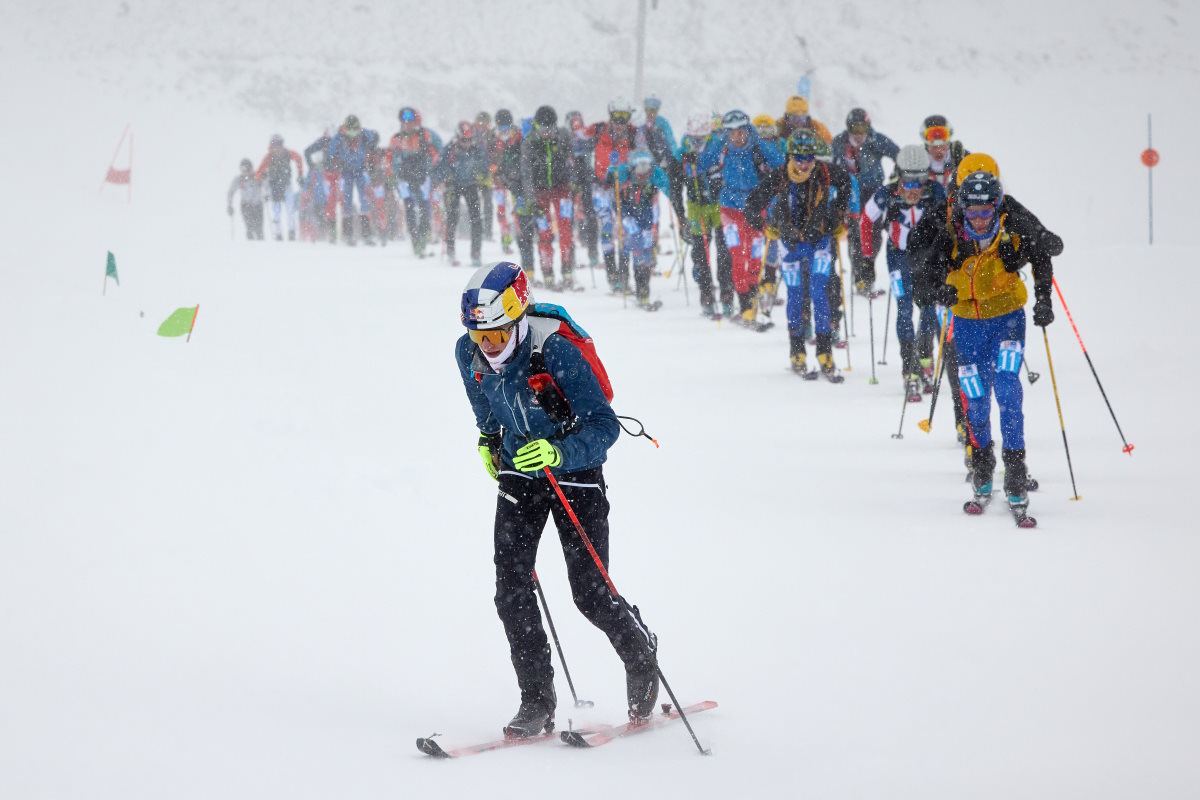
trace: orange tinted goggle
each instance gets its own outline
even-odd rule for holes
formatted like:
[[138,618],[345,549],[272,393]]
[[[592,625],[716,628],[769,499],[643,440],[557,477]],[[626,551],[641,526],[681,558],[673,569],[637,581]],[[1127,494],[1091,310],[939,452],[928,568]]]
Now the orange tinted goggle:
[[515,327],[515,324],[511,324],[502,328],[481,330],[477,329],[472,329],[468,330],[468,334],[472,341],[477,344],[482,344],[485,340],[494,346],[501,346],[507,343]]
[[925,139],[927,143],[933,145],[946,144],[949,142],[951,133],[948,126],[933,126],[925,130]]

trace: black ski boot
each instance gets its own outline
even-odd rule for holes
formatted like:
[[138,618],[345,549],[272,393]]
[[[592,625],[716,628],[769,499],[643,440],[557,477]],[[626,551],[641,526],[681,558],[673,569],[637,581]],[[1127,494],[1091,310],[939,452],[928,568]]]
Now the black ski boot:
[[343,243],[348,246],[355,246],[356,243],[353,217],[349,216],[343,218],[342,223],[342,231]]
[[789,335],[789,357],[792,370],[802,376],[806,376],[808,372],[806,364],[806,349],[804,337],[801,335]]
[[994,454],[994,442],[990,442],[987,446],[973,448],[971,454],[972,484],[976,495],[985,494],[990,495],[992,489],[993,475],[996,462]]
[[1025,459],[1026,450],[1022,449],[1002,449],[1002,460],[1005,466],[1004,489],[1010,505],[1022,504],[1027,506],[1029,481]]
[[992,495],[992,482],[995,465],[994,448],[993,443],[989,443],[986,447],[978,448],[969,448],[971,455],[971,471],[969,475],[973,488],[973,497],[964,504],[963,508],[964,512],[970,515],[981,515],[990,502]]
[[514,716],[503,730],[505,737],[526,738],[552,732],[554,728],[554,715],[556,707],[556,694],[551,680],[526,695],[523,691],[521,705]]
[[659,691],[660,683],[655,655],[651,654],[647,658],[639,660],[635,665],[626,667],[628,713],[630,721],[637,723],[647,721],[653,714]]
[[1028,514],[1028,492],[1034,482],[1029,478],[1025,462],[1025,449],[1002,449],[1002,458],[1005,468],[1004,488],[1010,510],[1017,526],[1021,528],[1034,528],[1037,524],[1037,520]]

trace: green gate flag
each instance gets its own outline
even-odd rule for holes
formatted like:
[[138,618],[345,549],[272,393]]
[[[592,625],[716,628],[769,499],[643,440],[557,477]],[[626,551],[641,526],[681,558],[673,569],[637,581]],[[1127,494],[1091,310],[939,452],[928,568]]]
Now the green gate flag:
[[107,254],[106,277],[111,277],[119,287],[119,282],[116,264],[114,255],[109,251]]
[[157,335],[165,337],[175,337],[188,335],[191,331],[196,314],[198,310],[198,306],[192,307],[181,307],[171,314],[159,327]]

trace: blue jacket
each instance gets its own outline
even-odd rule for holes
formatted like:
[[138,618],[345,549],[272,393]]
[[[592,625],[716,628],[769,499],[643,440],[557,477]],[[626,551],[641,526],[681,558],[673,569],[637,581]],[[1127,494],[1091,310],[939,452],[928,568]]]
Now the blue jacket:
[[843,131],[835,136],[832,142],[833,156],[833,163],[857,178],[861,197],[868,197],[884,184],[885,179],[882,158],[887,157],[894,161],[900,149],[890,138],[871,128],[857,154],[852,154],[848,131]]
[[487,176],[489,169],[486,153],[477,146],[474,141],[464,141],[456,137],[442,151],[438,162],[433,171],[433,179],[435,183],[443,180],[449,185],[459,189],[463,189],[478,185],[481,179]]
[[358,147],[351,147],[348,138],[340,131],[333,138],[329,145],[327,153],[328,158],[335,160],[343,174],[351,174],[355,175],[363,171],[367,154],[377,146],[379,141],[379,136],[376,131],[363,129],[358,137],[360,141]]
[[671,126],[669,122],[660,115],[655,118],[654,127],[658,130],[662,136],[668,149],[670,156],[677,159],[675,155],[678,145]]
[[744,148],[735,148],[729,145],[727,134],[722,133],[713,137],[700,156],[697,165],[702,171],[719,165],[723,185],[718,199],[721,207],[744,209],[746,198],[760,181],[758,165],[759,160],[772,170],[784,165],[784,157],[775,144],[764,140],[751,128],[749,141]]
[[570,405],[577,421],[568,428],[555,424],[536,402],[528,383],[534,326],[545,325],[547,330],[557,329],[559,322],[530,317],[530,331],[501,373],[497,374],[465,333],[457,342],[455,353],[461,377],[479,429],[484,435],[503,431],[503,460],[510,470],[516,451],[531,440],[546,438],[562,453],[562,464],[551,471],[557,475],[595,467],[606,462],[607,451],[620,435],[619,424],[591,368],[577,348],[563,336],[551,334],[545,338],[542,353],[548,370]]
[[660,167],[654,166],[646,183],[640,185],[633,178],[629,164],[624,163],[609,168],[606,175],[606,181],[611,182],[618,179],[621,189],[622,216],[636,221],[642,230],[650,230],[654,222],[654,212],[657,205],[657,194],[652,187],[669,194],[670,190],[670,183],[667,173]]

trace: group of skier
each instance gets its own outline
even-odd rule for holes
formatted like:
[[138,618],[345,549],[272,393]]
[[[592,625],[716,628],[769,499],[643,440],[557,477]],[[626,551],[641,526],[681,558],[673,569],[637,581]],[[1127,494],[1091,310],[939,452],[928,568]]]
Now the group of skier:
[[[969,469],[981,497],[989,493],[995,462],[988,418],[993,393],[1000,407],[1006,494],[1016,508],[1027,503],[1020,376],[1023,357],[1026,290],[1019,270],[1031,264],[1037,326],[1051,323],[1051,260],[1063,243],[1004,190],[995,160],[964,148],[944,115],[926,116],[919,129],[920,141],[903,147],[875,129],[865,109],[852,108],[836,136],[811,114],[806,97],[788,97],[779,116],[705,112],[690,115],[678,143],[657,97],[646,97],[640,110],[622,98],[609,102],[607,119],[587,124],[577,110],[560,117],[548,104],[519,121],[508,108],[460,122],[446,145],[410,105],[399,109],[399,130],[386,141],[351,115],[298,153],[274,135],[257,169],[247,158],[229,190],[229,214],[239,189],[248,238],[263,238],[263,205],[268,206],[275,239],[298,238],[337,241],[340,209],[342,242],[385,243],[406,234],[418,256],[440,237],[447,260],[459,264],[456,242],[462,203],[466,205],[471,265],[481,266],[481,244],[497,229],[504,254],[514,253],[532,288],[576,289],[576,235],[593,269],[603,263],[609,289],[649,311],[660,307],[649,291],[659,252],[660,196],[666,198],[681,260],[687,252],[703,315],[766,331],[783,283],[790,367],[803,378],[843,382],[833,354],[845,339],[844,285],[870,303],[884,292],[876,288],[875,262],[883,249],[890,291],[885,320],[894,312],[905,394],[912,403],[933,392],[944,374]],[[841,248],[844,241],[850,281],[843,280]],[[817,365],[809,367],[808,344],[814,345]]]
[[[853,291],[865,299],[873,319],[876,261],[883,247],[890,291],[885,319],[894,303],[906,402],[936,399],[944,373],[975,494],[963,510],[979,514],[991,499],[997,460],[990,419],[993,394],[999,407],[1004,494],[1019,527],[1036,525],[1027,512],[1031,480],[1025,460],[1022,376],[1028,293],[1022,269],[1031,266],[1034,326],[1052,324],[1052,259],[1063,251],[1062,241],[1004,189],[996,159],[964,149],[944,116],[930,115],[920,124],[920,141],[902,147],[874,128],[865,109],[852,109],[836,137],[810,115],[806,98],[794,95],[779,118],[735,111],[691,115],[678,145],[654,98],[647,98],[642,121],[623,100],[610,103],[608,120],[588,125],[573,111],[560,128],[553,108],[539,107],[528,129],[510,137],[521,145],[494,158],[493,185],[513,190],[519,260],[479,267],[462,293],[461,318],[466,331],[456,345],[456,360],[479,431],[478,449],[486,471],[499,485],[495,523],[496,605],[507,633],[522,704],[504,731],[509,737],[534,737],[553,729],[556,703],[549,647],[534,597],[539,590],[532,564],[547,517],[555,519],[577,607],[608,637],[624,663],[630,720],[640,725],[650,716],[662,676],[657,663],[658,641],[635,608],[618,594],[607,572],[608,504],[602,466],[618,432],[606,376],[586,333],[558,306],[531,303],[536,279],[532,242],[537,230],[543,288],[572,288],[574,272],[573,228],[578,224],[593,265],[603,258],[610,290],[652,311],[649,284],[656,262],[660,193],[666,195],[691,263],[704,315],[767,330],[780,282],[785,286],[790,368],[803,377],[843,382],[833,358],[843,314],[841,246],[845,242]],[[554,281],[552,242],[557,227],[562,280]],[[494,204],[506,238],[505,197],[497,193]],[[478,261],[477,210],[472,212],[472,255]],[[808,368],[806,344],[811,331],[818,367]],[[461,129],[458,142],[478,135]]]

